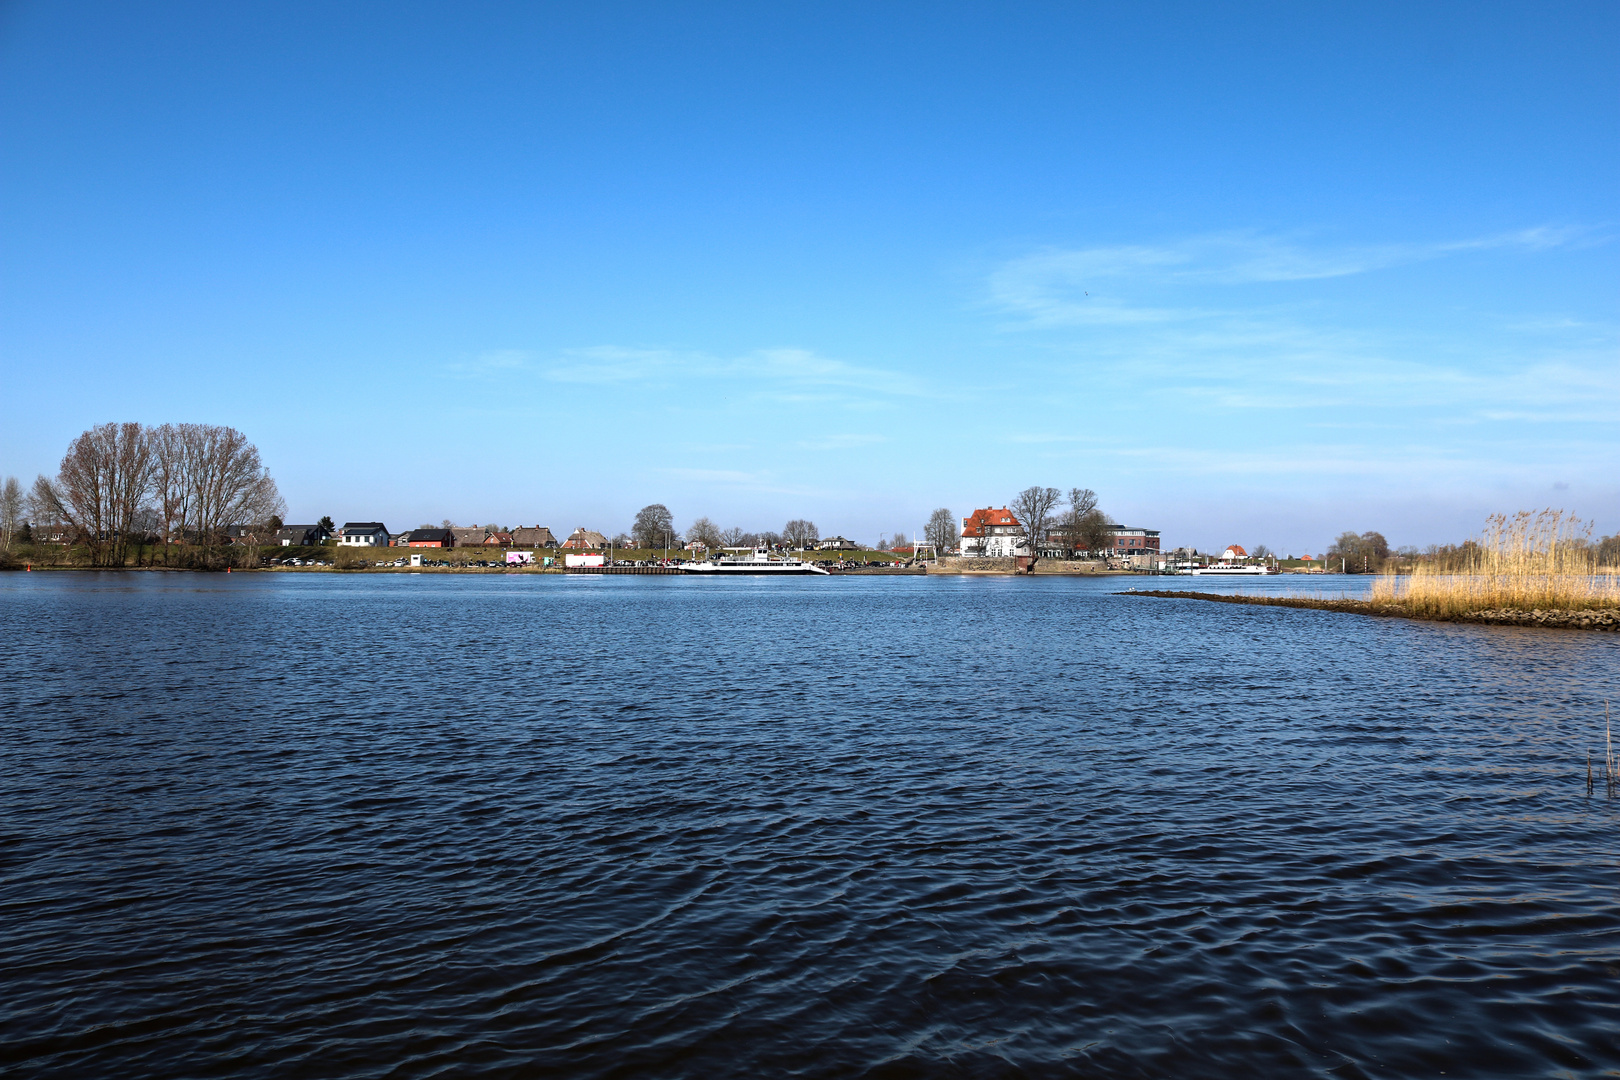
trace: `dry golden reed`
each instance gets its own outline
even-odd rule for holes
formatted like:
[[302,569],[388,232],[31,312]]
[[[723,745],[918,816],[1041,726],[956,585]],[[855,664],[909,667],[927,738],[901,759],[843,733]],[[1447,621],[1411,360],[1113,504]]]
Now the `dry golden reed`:
[[1460,570],[1440,570],[1420,564],[1411,574],[1397,576],[1390,572],[1374,583],[1369,599],[1374,602],[1398,605],[1421,617],[1456,617],[1489,610],[1535,611],[1620,610],[1620,587],[1613,574],[1599,574],[1590,538],[1591,525],[1555,509],[1539,512],[1522,511],[1511,516],[1499,514],[1488,518],[1482,535],[1469,550],[1466,566]]

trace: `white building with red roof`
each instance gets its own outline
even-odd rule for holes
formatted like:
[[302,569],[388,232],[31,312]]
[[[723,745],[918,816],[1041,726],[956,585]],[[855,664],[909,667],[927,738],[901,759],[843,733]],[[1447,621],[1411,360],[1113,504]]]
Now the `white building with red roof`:
[[1007,508],[981,508],[963,520],[961,539],[961,551],[964,556],[1011,557],[1032,554],[1023,526]]

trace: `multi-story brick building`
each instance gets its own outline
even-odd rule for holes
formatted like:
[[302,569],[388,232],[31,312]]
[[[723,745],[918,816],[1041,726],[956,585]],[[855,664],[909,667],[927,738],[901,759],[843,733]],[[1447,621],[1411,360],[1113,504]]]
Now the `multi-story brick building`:
[[1156,530],[1115,525],[1110,528],[1112,539],[1110,554],[1117,556],[1151,554],[1158,555],[1160,548],[1160,532]]

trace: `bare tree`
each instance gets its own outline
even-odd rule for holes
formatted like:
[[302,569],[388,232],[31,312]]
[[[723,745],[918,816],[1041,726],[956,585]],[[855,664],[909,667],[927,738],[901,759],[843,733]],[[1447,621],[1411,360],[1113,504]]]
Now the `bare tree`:
[[706,517],[700,517],[690,524],[685,534],[688,541],[694,541],[702,544],[707,548],[712,549],[722,545],[722,533],[718,526],[710,519]]
[[721,545],[727,547],[735,547],[752,546],[752,536],[743,529],[734,526],[723,531],[720,535]]
[[1094,507],[1081,518],[1077,526],[1076,536],[1081,550],[1092,556],[1111,550],[1113,538],[1113,522],[1105,513]]
[[650,550],[672,544],[677,535],[674,529],[672,513],[662,504],[652,504],[643,508],[637,514],[631,529],[635,547]]
[[187,449],[190,437],[189,430],[197,425],[166,423],[149,431],[154,457],[154,489],[159,537],[163,543],[164,561],[168,563],[172,544],[186,541],[189,524],[192,489],[188,467],[190,460]]
[[1097,495],[1091,488],[1070,488],[1063,512],[1057,519],[1055,531],[1061,538],[1067,556],[1073,558],[1078,551],[1085,550],[1082,543],[1082,524],[1097,507]]
[[285,515],[285,507],[275,483],[262,464],[258,450],[240,431],[224,425],[178,425],[190,539],[196,544],[200,561],[207,567],[225,561],[221,554],[227,526],[249,526],[255,538],[271,517]]
[[784,527],[782,538],[792,547],[801,549],[813,543],[819,539],[819,531],[813,522],[802,519],[795,519],[788,522]]
[[[193,557],[207,567],[227,562],[250,565],[257,562],[258,548],[275,530],[269,527],[286,513],[276,484],[262,465],[257,448],[240,432],[227,426],[182,423],[163,425],[148,432],[152,453],[153,493],[159,534],[164,542],[166,562],[173,543],[191,544]],[[228,539],[235,539],[232,552],[223,550]],[[234,529],[239,535],[226,537],[226,529]]]
[[15,476],[8,476],[0,487],[0,550],[8,550],[24,522],[24,498],[20,484]]
[[1058,489],[1050,487],[1031,486],[1018,494],[1011,504],[1011,511],[1021,523],[1030,542],[1030,554],[1034,555],[1045,538],[1053,519],[1053,512],[1063,497]]
[[133,525],[146,500],[153,479],[151,446],[141,425],[132,423],[105,423],[82,433],[70,444],[54,481],[41,476],[35,483],[34,500],[43,511],[66,523],[89,547],[93,565],[122,565],[126,558]]
[[957,536],[957,520],[949,508],[939,508],[933,511],[925,527],[925,539],[940,553],[947,552],[956,546]]

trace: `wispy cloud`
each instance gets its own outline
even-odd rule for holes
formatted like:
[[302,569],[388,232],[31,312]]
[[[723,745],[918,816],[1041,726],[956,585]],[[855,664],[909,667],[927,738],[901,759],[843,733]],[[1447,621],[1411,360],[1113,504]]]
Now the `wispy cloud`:
[[800,348],[768,348],[728,357],[703,352],[604,345],[567,350],[543,357],[531,351],[512,349],[494,350],[448,364],[448,372],[459,377],[501,379],[526,372],[547,382],[581,385],[632,385],[661,390],[673,383],[722,382],[738,396],[768,396],[782,401],[804,403],[847,401],[852,397],[929,398],[942,396],[938,386],[914,374],[847,362]]
[[800,448],[810,450],[832,450],[853,449],[880,444],[889,441],[886,436],[875,434],[849,433],[839,433],[808,440],[802,440],[797,444]]
[[476,355],[451,362],[447,369],[454,375],[467,378],[490,377],[529,369],[532,354],[525,350],[513,349],[486,350]]
[[1453,241],[1362,245],[1311,245],[1293,237],[1247,232],[1207,234],[1159,245],[1119,245],[1072,249],[1046,249],[1007,261],[990,274],[988,286],[991,305],[1034,322],[1117,325],[1179,322],[1220,315],[1218,308],[1141,303],[1141,294],[1184,285],[1229,286],[1306,281],[1351,276],[1468,253],[1504,249],[1536,251],[1607,239],[1587,229],[1543,226]]
[[763,348],[738,356],[719,356],[698,351],[650,350],[604,345],[567,351],[538,366],[539,374],[549,381],[579,384],[639,384],[659,388],[672,382],[719,382],[741,397],[773,397],[786,402],[848,402],[853,398],[909,398],[938,397],[936,386],[911,373],[851,363],[800,348]]

